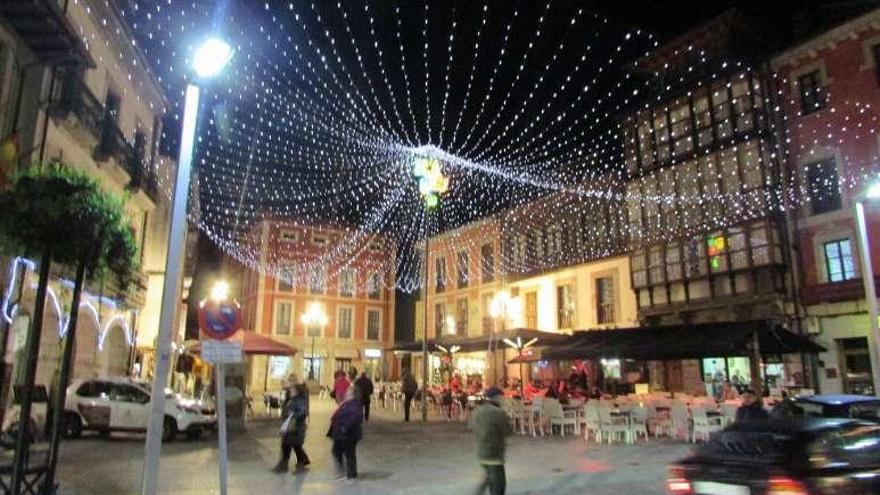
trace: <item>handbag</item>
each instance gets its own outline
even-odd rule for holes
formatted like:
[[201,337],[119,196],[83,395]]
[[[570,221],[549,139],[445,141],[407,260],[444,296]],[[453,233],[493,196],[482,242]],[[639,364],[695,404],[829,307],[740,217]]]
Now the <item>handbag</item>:
[[290,432],[291,428],[291,424],[293,420],[293,414],[289,414],[281,425],[279,432],[279,436],[284,437]]

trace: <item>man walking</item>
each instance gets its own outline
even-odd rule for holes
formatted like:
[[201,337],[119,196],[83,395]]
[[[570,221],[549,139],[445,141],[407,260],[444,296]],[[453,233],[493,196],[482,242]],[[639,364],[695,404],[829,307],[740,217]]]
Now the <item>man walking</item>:
[[359,378],[354,383],[361,395],[361,400],[363,408],[363,412],[364,422],[368,422],[369,420],[371,396],[374,392],[374,386],[371,380],[367,376],[364,371]]
[[410,410],[412,401],[418,389],[416,381],[409,370],[405,370],[404,373],[402,383],[402,391],[404,395],[404,408],[405,422],[409,422],[410,418]]
[[474,432],[478,461],[484,470],[484,478],[477,491],[478,495],[482,494],[488,489],[490,495],[504,495],[506,487],[506,476],[504,466],[506,443],[506,437],[512,434],[512,430],[507,413],[500,408],[500,400],[504,393],[498,387],[492,387],[485,392],[486,402],[477,408],[471,421],[471,428]]

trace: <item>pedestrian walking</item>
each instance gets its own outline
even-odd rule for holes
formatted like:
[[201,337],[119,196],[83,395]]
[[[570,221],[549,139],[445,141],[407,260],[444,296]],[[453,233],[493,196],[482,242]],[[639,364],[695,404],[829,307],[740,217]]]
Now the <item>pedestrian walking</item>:
[[742,405],[736,410],[735,422],[737,423],[761,420],[769,418],[769,413],[763,408],[760,398],[751,390],[747,388],[742,395]]
[[367,376],[365,371],[354,383],[360,393],[361,403],[362,401],[364,422],[368,422],[370,413],[371,397],[374,392],[374,386],[371,380]]
[[418,388],[416,381],[409,370],[405,370],[402,381],[402,391],[404,395],[404,410],[405,422],[410,422],[410,412],[412,400],[417,392]]
[[350,382],[346,376],[345,371],[339,370],[334,374],[335,380],[333,387],[333,396],[338,406],[343,402],[347,391],[350,385]]
[[484,470],[484,478],[476,493],[481,495],[488,489],[490,495],[504,495],[506,487],[506,476],[504,466],[506,443],[506,437],[512,434],[509,418],[500,405],[500,400],[503,395],[502,390],[496,387],[492,387],[485,392],[486,401],[476,409],[470,425],[474,433],[478,462]]
[[340,475],[338,480],[355,480],[357,476],[356,446],[362,437],[363,409],[360,399],[356,395],[357,387],[350,387],[347,391],[343,401],[331,417],[331,424],[328,434],[333,440],[332,452]]
[[297,461],[296,466],[297,471],[303,469],[310,464],[310,460],[303,447],[307,428],[306,421],[309,415],[309,409],[308,392],[305,384],[296,382],[294,377],[289,377],[288,386],[285,392],[286,398],[282,415],[285,419],[279,431],[281,439],[281,456],[273,471],[279,473],[287,472],[291,451],[295,453]]

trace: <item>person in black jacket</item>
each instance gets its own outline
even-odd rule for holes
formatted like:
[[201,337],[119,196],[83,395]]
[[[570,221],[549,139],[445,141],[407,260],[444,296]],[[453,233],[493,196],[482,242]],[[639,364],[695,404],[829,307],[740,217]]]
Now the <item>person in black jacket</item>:
[[356,387],[350,387],[346,393],[345,399],[338,407],[332,416],[328,436],[333,439],[332,451],[340,476],[340,480],[344,479],[353,480],[357,478],[356,446],[362,437],[363,410],[360,399],[356,394]]
[[281,439],[281,456],[273,471],[279,473],[287,472],[291,451],[295,453],[297,461],[295,466],[298,470],[304,468],[310,464],[310,460],[303,448],[307,426],[306,422],[309,415],[309,408],[308,393],[305,384],[299,383],[294,384],[291,379],[291,384],[285,392],[286,396],[282,417],[285,418],[282,428],[279,432]]
[[412,375],[409,370],[405,370],[402,381],[402,391],[404,395],[404,421],[409,423],[410,417],[410,410],[412,401],[418,390],[418,384]]
[[371,380],[367,376],[365,372],[360,374],[360,376],[354,383],[360,392],[361,396],[360,398],[363,406],[363,412],[364,422],[368,422],[370,412],[371,396],[374,392],[374,386]]
[[755,393],[750,390],[746,390],[742,395],[742,405],[737,409],[736,414],[735,422],[739,423],[760,420],[769,418],[769,414],[763,407],[761,402]]

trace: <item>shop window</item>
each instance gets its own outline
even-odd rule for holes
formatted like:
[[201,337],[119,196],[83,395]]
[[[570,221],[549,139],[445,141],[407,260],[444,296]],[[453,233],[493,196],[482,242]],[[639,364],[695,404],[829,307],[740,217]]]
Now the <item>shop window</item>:
[[820,69],[815,70],[803,75],[798,78],[798,86],[801,102],[801,114],[806,115],[822,109],[826,104],[826,94],[822,83],[822,79]]
[[806,172],[807,188],[810,196],[811,210],[812,214],[815,215],[837,210],[841,208],[841,202],[840,185],[835,162],[833,158],[806,165]]
[[850,240],[848,239],[840,239],[824,243],[823,248],[826,270],[827,282],[839,282],[856,278],[856,270]]
[[348,358],[335,358],[334,363],[334,371],[343,371],[347,373],[352,367],[352,359]]
[[275,334],[280,335],[290,335],[291,331],[291,323],[292,303],[276,303],[275,308]]
[[615,304],[614,295],[614,282],[612,277],[596,278],[596,298],[597,304],[596,308],[597,320],[597,324],[609,324],[615,322],[615,313],[614,308]]
[[379,310],[371,309],[367,311],[367,340],[380,340],[380,322],[381,316]]
[[482,282],[485,283],[492,282],[494,279],[495,266],[494,265],[494,248],[493,244],[486,244],[481,247],[481,272]]
[[467,251],[460,251],[457,255],[457,271],[458,287],[462,288],[468,286],[469,276],[469,256]]
[[341,339],[352,339],[352,316],[353,312],[351,308],[345,307],[340,307],[338,310],[337,325],[337,337]]
[[707,238],[707,252],[709,259],[709,267],[712,272],[726,271],[727,267],[726,253],[727,249],[727,242],[725,236],[722,234],[715,234]]

